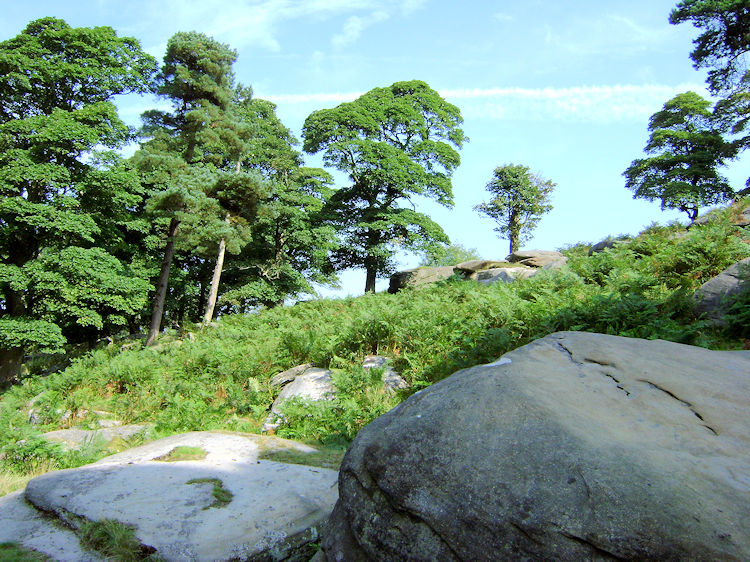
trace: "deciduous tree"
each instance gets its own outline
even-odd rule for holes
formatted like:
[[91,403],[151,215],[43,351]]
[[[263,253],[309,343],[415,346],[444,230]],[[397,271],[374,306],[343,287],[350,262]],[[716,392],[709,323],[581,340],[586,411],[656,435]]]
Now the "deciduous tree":
[[492,178],[485,188],[494,196],[488,201],[475,206],[475,210],[495,220],[497,225],[494,230],[504,237],[508,238],[510,253],[517,251],[522,243],[529,239],[533,230],[537,225],[542,215],[550,211],[552,207],[549,201],[556,184],[530,172],[529,168],[521,165],[509,164],[495,169]]
[[731,150],[712,120],[711,103],[694,92],[685,92],[666,102],[662,110],[652,116],[649,124],[650,138],[644,150],[652,157],[635,160],[623,175],[627,178],[626,186],[634,192],[634,197],[650,200],[660,199],[662,209],[673,208],[685,212],[692,221],[697,215],[700,207],[730,199],[734,192],[727,181],[717,170],[724,162]]
[[423,214],[416,211],[412,197],[421,196],[433,199],[444,206],[451,206],[453,202],[451,175],[460,162],[458,151],[466,139],[459,109],[446,101],[423,81],[396,82],[389,87],[373,89],[352,102],[314,112],[306,119],[303,130],[304,150],[310,153],[323,152],[324,162],[347,174],[351,185],[337,190],[328,202],[326,210],[328,219],[338,230],[344,242],[332,255],[338,268],[363,267],[366,271],[365,291],[374,291],[376,275],[389,273],[393,268],[393,258],[397,249],[420,251],[433,242],[449,242],[439,225]]
[[0,381],[11,377],[26,348],[57,349],[69,338],[88,339],[121,326],[143,306],[148,284],[132,275],[128,268],[107,250],[118,251],[128,228],[133,226],[126,216],[142,199],[138,180],[113,154],[100,151],[118,148],[131,138],[129,128],[120,120],[112,100],[118,94],[148,91],[156,64],[135,39],[118,37],[110,27],[72,28],[61,19],[45,18],[31,22],[21,34],[0,44],[0,325]]

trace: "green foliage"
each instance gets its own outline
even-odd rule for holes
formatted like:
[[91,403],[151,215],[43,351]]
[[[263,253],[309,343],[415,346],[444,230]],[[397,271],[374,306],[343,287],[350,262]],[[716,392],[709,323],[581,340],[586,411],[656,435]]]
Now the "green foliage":
[[135,535],[135,527],[128,525],[112,519],[104,519],[97,521],[84,521],[78,529],[81,545],[85,548],[96,551],[109,559],[119,562],[133,562],[147,560],[159,560],[160,558],[154,554],[156,549],[142,545]]
[[[4,393],[0,402],[0,445],[6,454],[4,467],[23,469],[26,457],[59,468],[83,460],[33,440],[33,435],[70,424],[60,419],[63,412],[88,412],[80,423],[95,425],[94,410],[104,410],[126,423],[155,423],[158,435],[195,430],[219,429],[258,432],[279,389],[270,385],[272,375],[306,361],[332,370],[338,393],[334,399],[311,404],[296,400],[284,406],[285,423],[277,430],[281,436],[320,441],[333,445],[349,442],[360,428],[410,394],[464,368],[492,361],[506,352],[557,330],[577,330],[667,340],[720,348],[741,347],[746,314],[745,305],[737,305],[731,331],[723,331],[693,318],[691,293],[704,282],[750,254],[746,231],[732,226],[728,212],[717,212],[708,224],[685,229],[678,224],[648,227],[644,232],[589,257],[585,244],[568,249],[568,265],[560,270],[543,271],[524,281],[486,286],[464,281],[448,281],[415,290],[337,300],[317,300],[246,315],[227,315],[192,339],[164,338],[160,345],[149,349],[130,343],[122,352],[117,344],[96,350],[76,360],[65,371],[44,377],[32,376]],[[384,390],[378,370],[361,369],[363,356],[375,352],[389,357],[411,388],[393,395]],[[31,407],[39,424],[32,429],[28,424],[28,412]]]
[[339,231],[344,244],[334,252],[334,261],[338,268],[363,267],[368,271],[365,291],[374,291],[375,276],[391,272],[396,246],[419,252],[436,243],[448,243],[447,237],[439,226],[425,215],[401,206],[411,203],[411,197],[419,195],[431,198],[448,207],[453,204],[451,175],[461,161],[455,148],[460,148],[466,138],[460,126],[462,121],[458,108],[448,103],[424,82],[413,80],[371,90],[353,102],[344,103],[334,108],[315,111],[306,119],[303,129],[305,151],[312,153],[323,152],[324,162],[348,175],[352,185],[336,190],[325,209],[326,217]]
[[[707,82],[709,91],[715,96],[719,97],[712,118],[715,125],[737,136],[727,147],[728,155],[734,157],[750,145],[750,135],[745,134],[750,118],[750,73],[748,69],[748,53],[750,49],[750,8],[745,0],[681,0],[670,15],[670,23],[675,24],[690,22],[702,32],[693,42],[695,47],[691,55],[695,69],[708,69]],[[748,179],[746,193],[750,190],[750,179]]]
[[713,94],[722,93],[735,87],[746,71],[745,56],[750,50],[750,7],[745,0],[681,0],[671,12],[669,20],[672,25],[690,21],[703,32],[693,41],[695,47],[691,55],[696,69],[704,68],[708,69],[707,83]]
[[456,265],[463,262],[482,258],[475,248],[466,248],[460,244],[452,244],[448,245],[439,245],[427,249],[424,257],[420,263],[420,266],[425,266],[432,267]]
[[[120,120],[112,100],[118,94],[148,91],[155,66],[154,58],[143,52],[135,38],[119,38],[110,27],[72,28],[60,19],[45,18],[31,22],[20,35],[0,43],[0,219],[0,292],[2,303],[0,315],[5,322],[0,380],[13,376],[18,354],[39,345],[42,331],[50,335],[50,342],[41,348],[58,348],[62,336],[73,342],[94,340],[98,334],[121,324],[142,306],[148,284],[138,278],[114,255],[123,252],[125,236],[139,226],[128,216],[142,198],[136,178],[113,153],[102,150],[119,148],[132,137],[127,126]],[[79,287],[77,283],[94,273],[90,283]],[[87,300],[81,297],[92,289],[91,283],[99,284]],[[102,260],[102,265],[91,272],[88,268]]]
[[717,170],[728,156],[730,150],[721,133],[712,122],[711,103],[694,92],[685,92],[666,102],[663,109],[652,116],[649,125],[650,137],[645,149],[653,157],[635,160],[623,174],[627,179],[626,187],[634,192],[634,198],[643,198],[651,201],[660,198],[662,209],[678,209],[687,213],[691,220],[695,219],[700,207],[728,200],[734,193],[727,181]]
[[20,544],[12,542],[4,542],[0,544],[0,562],[46,562],[51,560],[48,556],[36,551],[22,547]]
[[743,284],[739,292],[727,299],[726,306],[727,311],[725,317],[727,330],[732,336],[741,338],[750,339],[750,267],[746,266],[740,270],[740,278]]
[[214,498],[214,502],[210,505],[203,508],[205,510],[213,507],[220,508],[225,507],[232,501],[233,497],[232,492],[225,488],[224,489],[223,482],[217,478],[198,478],[196,479],[192,479],[186,482],[186,484],[200,484],[205,483],[212,484],[212,494]]
[[474,210],[493,219],[497,224],[494,230],[504,237],[508,237],[510,253],[517,251],[522,243],[529,239],[533,230],[537,225],[542,215],[550,211],[552,207],[549,203],[550,198],[556,184],[531,173],[528,167],[510,164],[495,169],[492,180],[485,187],[493,196],[490,201],[475,206]]

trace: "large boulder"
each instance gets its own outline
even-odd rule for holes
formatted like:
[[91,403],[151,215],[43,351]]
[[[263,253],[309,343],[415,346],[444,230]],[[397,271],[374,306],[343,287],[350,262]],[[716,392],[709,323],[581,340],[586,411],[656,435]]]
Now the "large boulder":
[[750,272],[750,258],[746,258],[730,267],[701,286],[694,295],[696,314],[704,316],[713,323],[720,325],[724,324],[725,303],[728,298],[739,293],[748,281],[743,281],[743,275],[747,276]]
[[395,293],[404,288],[409,287],[418,287],[427,284],[433,283],[450,278],[454,274],[454,270],[453,266],[441,266],[439,267],[421,267],[398,272],[391,276],[388,292]]
[[[263,426],[262,431],[266,432],[276,429],[283,423],[284,417],[281,410],[284,403],[295,398],[300,398],[312,401],[316,401],[332,399],[335,395],[336,389],[333,383],[330,370],[302,365],[306,368],[301,374],[297,374],[282,390],[272,405],[271,410]],[[286,371],[276,376],[284,375]]]
[[673,343],[576,332],[555,333],[507,354],[496,362],[462,371],[414,395],[361,430],[345,457],[339,475],[339,498],[321,543],[329,560],[750,560],[750,358],[745,354],[709,350]]
[[567,257],[561,253],[556,251],[538,250],[527,250],[525,251],[517,251],[510,254],[507,259],[510,262],[537,268],[545,268],[560,267],[567,262]]
[[507,267],[490,269],[474,273],[470,278],[481,284],[506,283],[510,283],[517,280],[527,279],[538,273],[538,269],[522,266],[520,267]]
[[469,276],[476,272],[504,267],[508,267],[510,262],[503,260],[487,260],[477,259],[460,263],[454,267],[454,271],[455,271],[464,275]]
[[[162,560],[310,560],[319,530],[336,501],[336,471],[315,467],[261,460],[263,452],[273,449],[290,449],[302,456],[313,448],[276,438],[211,432],[196,432],[167,438],[104,459],[92,465],[44,474],[30,481],[25,492],[26,501],[42,512],[57,517],[75,530],[85,521],[114,520],[133,528],[144,552],[153,552]],[[7,535],[1,529],[14,527],[18,534],[12,539],[54,556],[59,547],[73,542],[68,534],[44,542],[42,534],[50,532],[18,505],[9,504],[13,509],[0,511],[0,539]],[[170,454],[186,448],[203,450],[205,457],[191,460],[170,460]],[[70,550],[70,560],[100,559],[95,555],[89,557]]]

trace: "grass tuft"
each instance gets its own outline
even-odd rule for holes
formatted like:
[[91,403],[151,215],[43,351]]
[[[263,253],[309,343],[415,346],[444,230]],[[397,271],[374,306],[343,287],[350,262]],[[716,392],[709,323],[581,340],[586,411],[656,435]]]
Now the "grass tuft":
[[182,446],[177,446],[168,453],[159,457],[152,459],[156,461],[169,462],[175,462],[197,460],[202,460],[207,457],[207,453],[202,447]]
[[215,501],[210,505],[203,508],[205,510],[213,507],[220,508],[225,507],[232,501],[233,497],[232,492],[225,488],[224,489],[223,482],[217,478],[199,478],[190,480],[185,484],[197,484],[208,483],[213,485],[212,495],[213,495]]
[[4,542],[0,544],[0,562],[43,562],[52,561],[52,559],[44,554],[34,550],[26,548],[19,544],[14,542]]
[[85,548],[96,551],[108,558],[120,562],[132,562],[144,560],[159,560],[154,548],[142,545],[135,535],[134,527],[111,519],[105,519],[98,521],[84,521],[78,530],[81,545]]

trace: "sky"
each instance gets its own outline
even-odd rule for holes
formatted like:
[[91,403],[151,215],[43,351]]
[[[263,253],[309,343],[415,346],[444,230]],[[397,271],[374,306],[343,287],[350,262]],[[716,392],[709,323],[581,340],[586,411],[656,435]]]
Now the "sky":
[[[490,198],[485,187],[497,165],[521,164],[557,184],[552,200],[553,210],[544,216],[525,249],[555,249],[577,242],[596,242],[609,235],[634,234],[653,222],[686,221],[685,213],[660,210],[659,203],[633,199],[621,174],[633,160],[643,156],[649,117],[674,95],[691,90],[707,97],[704,72],[693,69],[689,54],[698,31],[688,24],[670,25],[667,19],[677,0],[462,0],[164,0],[35,0],[31,2],[8,2],[0,16],[0,41],[19,34],[29,21],[46,16],[60,17],[73,26],[111,26],[122,36],[137,37],[145,50],[161,60],[169,37],[179,31],[200,31],[237,49],[236,81],[253,87],[255,96],[273,101],[283,122],[300,139],[303,122],[311,112],[350,101],[365,92],[403,80],[421,79],[461,110],[469,142],[461,150],[462,163],[453,175],[454,206],[448,209],[428,200],[417,200],[417,210],[427,213],[442,226],[453,242],[476,250],[485,259],[502,259],[508,254],[508,242],[493,231],[494,222],[477,214],[472,207]],[[116,100],[122,119],[137,127],[140,113],[157,105],[155,98],[130,95]],[[750,172],[750,157],[746,156],[723,169],[735,189],[742,188]],[[362,294],[365,272],[351,271],[342,274],[342,289],[330,295]],[[419,256],[400,255],[401,269],[418,265]],[[320,156],[306,156],[307,165],[322,166]],[[377,290],[387,288],[388,279],[379,280]],[[347,178],[339,174],[335,179],[341,187]]]

